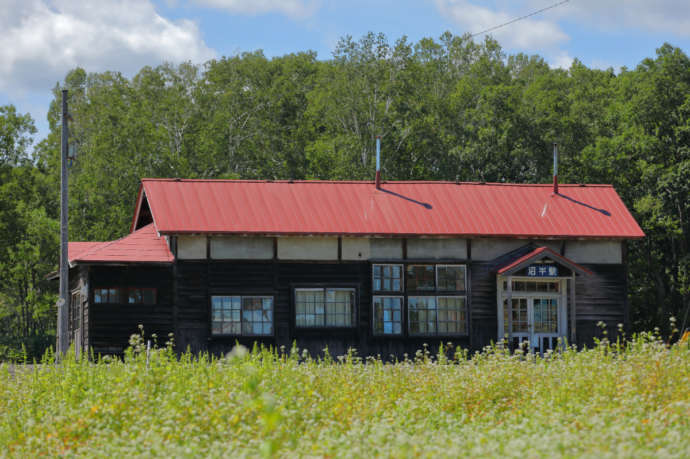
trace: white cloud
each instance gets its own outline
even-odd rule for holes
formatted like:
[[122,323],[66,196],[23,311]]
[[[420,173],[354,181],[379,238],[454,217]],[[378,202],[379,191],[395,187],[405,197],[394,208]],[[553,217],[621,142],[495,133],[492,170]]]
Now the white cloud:
[[67,71],[79,65],[89,71],[117,70],[126,73],[132,73],[145,65],[156,65],[164,61],[179,62],[186,61],[201,62],[214,56],[214,52],[206,46],[195,23],[187,20],[171,21],[159,15],[149,0],[102,0],[98,2],[78,0],[0,0],[0,31],[0,91],[20,91],[47,90],[64,77]]
[[[572,0],[564,6],[550,10],[549,15],[555,19],[562,19],[583,26],[616,32],[626,29],[635,29],[639,31],[658,32],[684,37],[690,37],[690,2],[682,0]],[[528,6],[530,10],[545,7],[545,0],[529,0]]]
[[295,18],[302,18],[310,16],[315,12],[318,7],[318,0],[194,0],[195,3],[204,6],[213,8],[222,9],[234,14],[249,14],[253,15],[276,12]]
[[[517,48],[527,51],[541,50],[545,47],[554,47],[568,40],[568,35],[555,22],[534,16],[495,30],[489,33],[495,38],[506,48],[513,49]],[[461,32],[477,33],[512,20],[524,12],[517,15],[504,9],[497,11],[488,7],[476,5],[466,0],[434,0],[439,11],[450,20],[462,28]]]
[[548,59],[549,65],[553,68],[558,68],[568,70],[571,66],[574,58],[567,53],[563,51]]

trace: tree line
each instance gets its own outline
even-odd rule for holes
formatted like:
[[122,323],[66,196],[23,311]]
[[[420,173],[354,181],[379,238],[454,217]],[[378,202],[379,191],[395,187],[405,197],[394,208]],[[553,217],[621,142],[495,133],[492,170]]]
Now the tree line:
[[376,135],[383,137],[383,178],[401,180],[446,180],[544,183],[551,180],[551,144],[556,141],[560,147],[559,177],[563,183],[612,183],[648,236],[629,245],[629,293],[634,330],[667,326],[669,316],[677,316],[680,326],[690,306],[690,61],[683,51],[666,43],[634,69],[592,69],[575,60],[569,69],[553,69],[540,56],[507,55],[491,37],[481,42],[449,33],[411,43],[405,37],[391,43],[383,34],[370,33],[358,39],[342,37],[330,58],[321,61],[311,50],[269,59],[259,50],[197,64],[146,66],[130,79],[118,72],[88,73],[76,67],[56,86],[48,114],[50,133],[33,146],[34,121],[8,105],[0,108],[0,267],[0,357],[24,345],[34,354],[54,341],[56,285],[44,276],[57,268],[60,137],[60,89],[69,88],[71,142],[79,154],[70,168],[70,240],[109,240],[127,234],[140,177],[295,179],[372,179]]

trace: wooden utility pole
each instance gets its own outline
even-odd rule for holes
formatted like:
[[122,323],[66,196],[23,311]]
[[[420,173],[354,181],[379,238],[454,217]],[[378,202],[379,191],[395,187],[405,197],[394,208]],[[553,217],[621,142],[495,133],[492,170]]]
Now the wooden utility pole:
[[62,107],[61,156],[61,173],[60,214],[61,218],[60,229],[60,255],[59,278],[60,280],[59,289],[57,335],[57,346],[56,359],[58,359],[66,353],[69,347],[69,283],[68,274],[69,270],[68,261],[68,144],[68,120],[69,116],[68,111],[68,90],[64,89],[62,92]]

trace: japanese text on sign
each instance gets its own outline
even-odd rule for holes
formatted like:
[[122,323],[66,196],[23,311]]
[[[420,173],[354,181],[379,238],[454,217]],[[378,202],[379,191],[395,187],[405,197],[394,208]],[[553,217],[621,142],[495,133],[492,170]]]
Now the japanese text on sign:
[[558,277],[558,267],[554,265],[538,264],[532,264],[527,269],[527,276],[532,277]]

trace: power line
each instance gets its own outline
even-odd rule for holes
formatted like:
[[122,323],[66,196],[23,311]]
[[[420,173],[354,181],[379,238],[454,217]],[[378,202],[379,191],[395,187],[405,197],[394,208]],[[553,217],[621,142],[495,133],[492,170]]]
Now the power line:
[[571,0],[564,0],[528,14],[511,20],[507,22],[487,29],[480,32],[475,33],[470,36],[473,37],[487,33],[522,20],[538,14],[548,10],[552,9],[569,2]]

